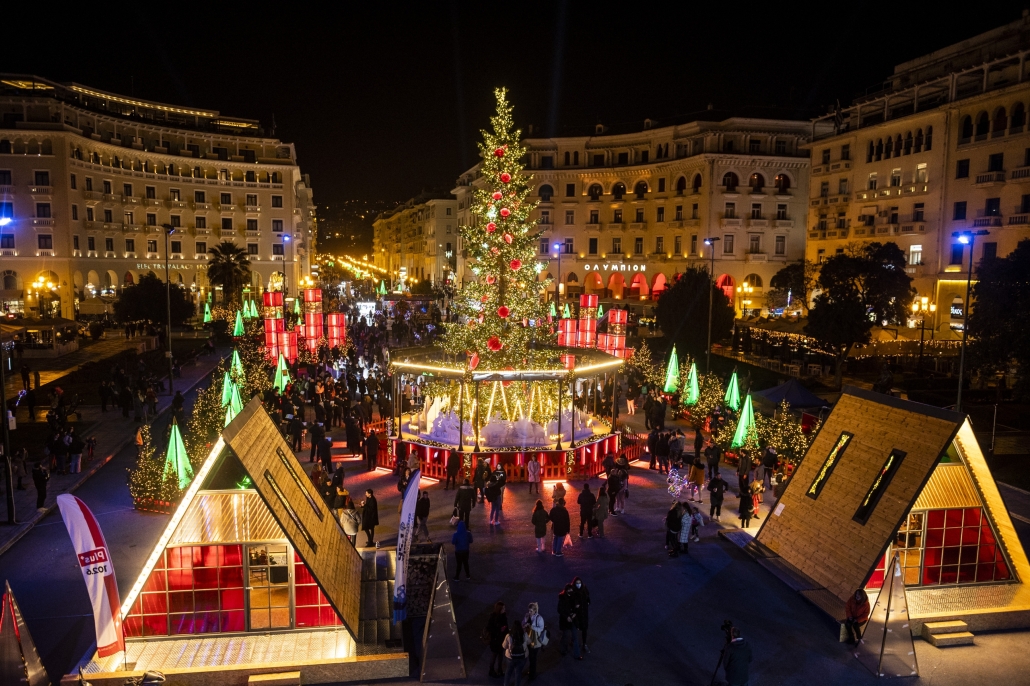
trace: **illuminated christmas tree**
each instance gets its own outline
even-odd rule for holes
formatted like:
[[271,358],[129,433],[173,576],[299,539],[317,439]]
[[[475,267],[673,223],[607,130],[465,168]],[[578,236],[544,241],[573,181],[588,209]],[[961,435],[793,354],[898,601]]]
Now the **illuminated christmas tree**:
[[645,340],[639,348],[635,350],[628,362],[630,366],[640,373],[649,387],[656,388],[661,387],[664,381],[665,373],[663,366],[656,362],[653,353]]
[[728,384],[724,400],[726,406],[736,411],[740,409],[740,401],[739,384],[735,368]]
[[685,406],[694,406],[698,401],[700,394],[696,363],[691,363],[689,369],[687,380],[682,391],[682,401]]
[[491,119],[493,131],[483,131],[481,172],[486,187],[474,190],[471,211],[474,221],[460,230],[479,281],[466,283],[454,303],[459,322],[448,325],[443,344],[446,351],[456,355],[468,355],[472,368],[480,364],[487,369],[523,368],[528,364],[541,362],[545,355],[533,354],[530,343],[553,344],[556,338],[539,295],[546,282],[537,281],[544,265],[536,261],[538,238],[543,229],[529,218],[537,203],[529,201],[531,176],[525,175],[522,163],[527,151],[520,143],[520,131],[513,130],[512,111],[503,88],[495,91],[498,112]]
[[795,465],[799,463],[806,452],[819,427],[817,422],[807,435],[803,430],[801,419],[795,417],[790,408],[790,404],[784,400],[780,405],[774,417],[766,420],[760,420],[758,423],[761,442],[776,449],[780,459]]
[[[698,379],[698,393],[696,401],[689,408],[691,425],[697,428],[702,428],[711,413],[723,404],[723,390],[721,381],[716,373],[706,373]],[[686,395],[689,389],[686,384],[680,399],[685,404]]]
[[165,464],[165,477],[174,477],[177,487],[181,491],[186,489],[193,477],[193,472],[177,422],[173,417],[169,441],[169,445],[166,453]]
[[677,354],[675,345],[673,345],[672,350],[665,377],[663,388],[663,393],[675,393],[679,390],[680,382],[680,365]]
[[236,313],[234,322],[233,335],[234,337],[238,337],[243,336],[245,332],[243,318],[241,310],[237,310]]

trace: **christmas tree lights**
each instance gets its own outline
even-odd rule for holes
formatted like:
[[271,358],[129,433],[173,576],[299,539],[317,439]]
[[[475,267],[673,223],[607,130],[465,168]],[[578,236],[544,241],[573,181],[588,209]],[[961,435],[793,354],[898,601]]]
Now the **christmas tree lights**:
[[193,477],[193,472],[177,422],[173,417],[168,449],[165,460],[165,477],[174,477],[180,491],[186,489]]
[[675,393],[679,390],[680,380],[680,366],[675,345],[673,345],[671,354],[666,373],[663,389],[663,393]]
[[735,448],[745,447],[752,448],[758,448],[758,435],[750,392],[746,397],[742,410],[740,414],[730,447]]
[[696,363],[692,362],[690,365],[687,381],[683,390],[682,399],[684,404],[691,407],[697,403],[700,395]]
[[232,335],[235,337],[243,336],[245,332],[243,320],[242,311],[241,310],[237,310],[235,315],[235,319],[233,331]]
[[726,406],[737,412],[740,408],[740,399],[739,386],[736,369],[735,368],[729,381],[724,399]]

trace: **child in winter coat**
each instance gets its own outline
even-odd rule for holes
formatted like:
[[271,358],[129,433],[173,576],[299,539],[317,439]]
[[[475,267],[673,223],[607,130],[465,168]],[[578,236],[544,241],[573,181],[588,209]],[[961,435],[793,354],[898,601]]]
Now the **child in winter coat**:
[[753,517],[757,519],[759,516],[759,505],[762,500],[762,495],[765,489],[761,481],[755,478],[750,485],[750,492],[752,503]]

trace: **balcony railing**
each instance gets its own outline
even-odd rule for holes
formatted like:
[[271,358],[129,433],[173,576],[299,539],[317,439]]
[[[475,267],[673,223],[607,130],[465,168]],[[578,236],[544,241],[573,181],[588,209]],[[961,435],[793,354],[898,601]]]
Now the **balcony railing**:
[[974,185],[981,186],[988,186],[1006,182],[1006,173],[1003,171],[994,171],[976,175],[975,181]]
[[52,195],[53,190],[52,186],[30,186],[30,193],[33,195]]
[[1008,225],[1023,225],[1030,224],[1030,214],[1018,214],[1009,216],[1008,221]]
[[1030,179],[1030,166],[1026,167],[1023,167],[1012,170],[1010,176],[1010,180],[1023,180]]
[[986,216],[973,219],[973,227],[999,227],[1003,225],[1003,220],[1001,216]]
[[55,222],[53,218],[33,218],[32,221],[33,226],[49,227],[54,226]]

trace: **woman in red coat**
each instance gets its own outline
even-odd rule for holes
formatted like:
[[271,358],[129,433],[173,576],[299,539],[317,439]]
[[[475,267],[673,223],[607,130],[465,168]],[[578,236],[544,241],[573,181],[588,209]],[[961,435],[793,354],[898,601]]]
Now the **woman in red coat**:
[[851,598],[848,599],[845,609],[845,625],[848,635],[850,643],[854,644],[858,643],[862,633],[862,627],[868,622],[870,611],[870,605],[867,595],[863,589],[858,589]]

